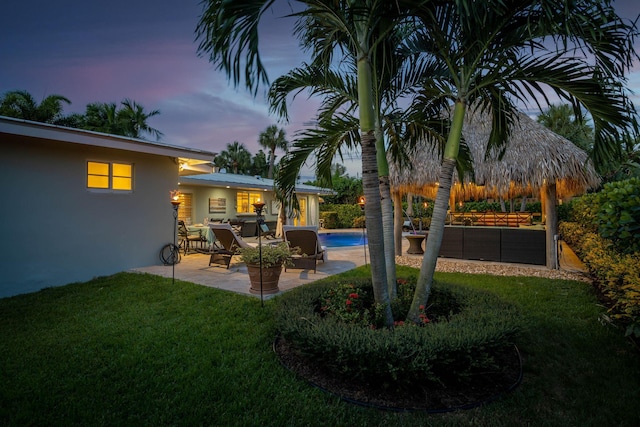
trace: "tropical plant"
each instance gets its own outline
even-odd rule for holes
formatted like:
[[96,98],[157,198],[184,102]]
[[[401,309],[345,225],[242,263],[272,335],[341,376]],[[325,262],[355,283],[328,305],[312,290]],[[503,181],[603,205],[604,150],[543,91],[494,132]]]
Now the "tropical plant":
[[[283,160],[281,185],[293,191],[293,179],[301,166],[313,152],[317,153],[316,174],[325,185],[331,182],[329,177],[331,161],[337,156],[343,157],[343,149],[350,150],[361,144],[361,136],[358,132],[362,126],[363,110],[360,103],[373,104],[370,118],[374,128],[383,233],[382,249],[384,254],[387,286],[390,300],[394,298],[396,290],[394,218],[390,189],[387,150],[394,162],[405,163],[404,145],[426,138],[437,140],[442,133],[441,120],[429,121],[435,115],[423,114],[406,117],[397,106],[419,83],[420,75],[402,66],[409,58],[407,51],[402,49],[402,40],[410,34],[412,23],[406,19],[410,2],[404,2],[392,11],[385,9],[390,5],[377,2],[364,2],[364,10],[356,3],[335,6],[338,12],[326,5],[313,9],[305,16],[303,41],[313,55],[313,63],[297,68],[276,80],[270,90],[272,110],[284,117],[288,116],[286,102],[290,95],[307,88],[312,96],[324,97],[315,128],[306,130],[294,145],[294,150]],[[363,93],[359,84],[365,77],[373,82],[370,93]],[[365,71],[357,65],[364,56],[370,71]],[[341,52],[340,65],[333,65],[334,52]],[[324,38],[325,31],[340,33],[340,37]],[[390,19],[375,19],[377,13]],[[367,204],[378,202],[367,198]],[[356,23],[364,25],[358,31]]]
[[[365,211],[366,221],[370,228],[369,243],[375,301],[386,307],[385,317],[388,326],[393,325],[387,283],[381,202],[391,204],[390,197],[381,198],[380,186],[378,173],[377,152],[383,159],[385,154],[379,129],[380,117],[376,110],[379,105],[374,99],[374,85],[378,81],[373,57],[382,47],[383,35],[394,29],[396,20],[403,19],[406,8],[403,1],[390,2],[382,0],[341,2],[309,1],[298,2],[307,7],[294,14],[298,17],[297,33],[305,46],[312,51],[315,64],[311,68],[317,68],[322,72],[326,71],[336,52],[346,53],[351,70],[357,70],[357,106],[359,117],[360,142],[362,155],[363,189],[367,203]],[[268,83],[267,73],[261,61],[258,46],[258,24],[262,15],[275,1],[248,1],[229,2],[212,0],[205,3],[205,7],[196,31],[201,40],[198,51],[209,55],[209,59],[223,69],[236,85],[240,83],[241,68],[244,63],[244,81],[248,89],[256,93],[259,83]],[[349,115],[339,117],[353,123]],[[331,126],[331,119],[327,118],[326,126]],[[349,139],[353,142],[354,131]]]
[[84,123],[82,127],[87,130],[111,134],[122,135],[123,131],[117,118],[117,105],[114,103],[102,103],[99,102],[87,104],[86,109]]
[[286,139],[286,133],[284,129],[280,129],[275,125],[271,125],[264,130],[266,131],[260,132],[258,144],[268,150],[269,156],[269,166],[267,178],[272,179],[274,175],[275,155],[276,149],[280,149],[286,152],[288,149],[288,142]]
[[250,175],[256,176],[267,177],[268,172],[267,157],[264,151],[261,148],[253,157],[251,162]]
[[49,95],[38,103],[29,92],[20,90],[5,92],[0,99],[0,115],[44,123],[59,124],[59,121],[63,119],[63,103],[71,105],[71,101],[62,95]]
[[434,13],[420,17],[424,25],[416,29],[406,47],[423,52],[414,64],[425,78],[423,87],[412,106],[418,110],[438,104],[448,112],[452,102],[451,126],[444,152],[433,216],[415,296],[408,316],[411,321],[418,322],[419,307],[426,304],[430,294],[437,258],[443,235],[454,167],[458,158],[463,122],[468,108],[484,110],[492,116],[489,153],[500,154],[511,124],[515,119],[518,103],[526,104],[537,96],[547,100],[546,87],[571,105],[575,111],[587,110],[594,121],[595,139],[591,155],[596,165],[603,164],[620,150],[616,142],[623,129],[629,125],[633,108],[622,85],[625,74],[637,56],[632,44],[638,32],[635,24],[625,22],[617,16],[610,3],[596,0],[573,2],[570,8],[565,2],[532,0],[437,1]]
[[147,122],[149,118],[160,114],[159,110],[154,110],[148,113],[144,112],[144,107],[128,98],[121,102],[122,107],[119,109],[116,103],[91,103],[87,105],[84,120],[81,124],[82,128],[93,131],[136,138],[142,138],[145,133],[151,134],[158,140],[163,134],[159,131],[149,126]]
[[143,134],[150,134],[159,140],[163,134],[156,129],[149,126],[147,122],[149,118],[160,114],[160,110],[154,110],[148,113],[144,111],[144,107],[131,99],[126,99],[121,102],[122,107],[117,113],[117,119],[121,124],[124,131],[124,135],[134,138],[142,138]]
[[276,245],[264,245],[261,249],[258,247],[251,247],[239,249],[241,260],[247,264],[257,265],[260,264],[260,259],[262,259],[262,266],[265,268],[284,265],[292,265],[291,256],[300,252],[296,248],[290,249],[288,243],[282,242]]
[[214,164],[218,167],[226,169],[228,173],[230,170],[235,174],[244,174],[248,173],[251,167],[251,155],[245,146],[237,141],[233,141],[235,142],[227,144],[226,149],[221,152],[214,160]]
[[552,105],[537,117],[537,121],[554,132],[564,137],[579,147],[588,152],[591,150],[593,143],[593,129],[587,124],[586,120],[581,111],[576,112],[567,104]]

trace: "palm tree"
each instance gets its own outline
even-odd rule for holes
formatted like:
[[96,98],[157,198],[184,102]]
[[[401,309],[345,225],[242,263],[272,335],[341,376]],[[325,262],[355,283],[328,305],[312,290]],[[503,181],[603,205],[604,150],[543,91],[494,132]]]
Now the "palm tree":
[[579,111],[577,116],[569,104],[562,104],[560,105],[552,105],[537,117],[537,121],[558,134],[566,138],[582,149],[588,152],[590,151],[593,143],[593,130],[586,122],[586,120]]
[[261,148],[253,157],[251,164],[250,174],[256,176],[266,177],[268,170],[267,161],[267,157],[264,151]]
[[63,103],[71,104],[70,100],[63,96],[59,95],[50,95],[44,98],[39,105],[29,92],[20,90],[6,92],[0,99],[0,115],[45,123],[57,124],[64,116],[62,115],[63,107]]
[[251,155],[244,145],[236,141],[232,143],[227,144],[226,149],[221,152],[214,160],[214,164],[218,167],[226,169],[228,171],[233,171],[234,174],[244,174],[249,172],[251,167]]
[[147,120],[152,117],[160,114],[160,110],[153,110],[148,113],[145,112],[143,106],[130,99],[126,99],[121,102],[122,107],[117,113],[117,119],[121,124],[126,136],[134,138],[141,138],[144,133],[152,134],[158,141],[163,134],[158,130],[149,126]]
[[[370,230],[369,243],[373,289],[376,302],[385,307],[385,322],[390,326],[393,320],[389,302],[389,294],[386,284],[386,271],[383,236],[381,200],[378,182],[377,143],[376,127],[379,123],[374,98],[375,70],[372,66],[372,59],[386,31],[395,28],[395,22],[402,19],[405,11],[404,3],[411,4],[415,2],[377,0],[345,1],[299,1],[305,8],[294,14],[299,18],[297,32],[305,46],[311,51],[315,62],[326,70],[335,54],[348,45],[353,54],[351,66],[357,70],[357,92],[364,195],[366,199],[365,217]],[[260,58],[258,46],[258,26],[261,16],[275,1],[253,1],[247,0],[230,2],[209,0],[206,5],[197,28],[197,36],[201,41],[198,49],[200,54],[208,54],[211,61],[217,64],[238,85],[243,74],[248,89],[256,93],[259,83],[268,83],[268,78]],[[242,62],[246,71],[241,73]]]
[[269,156],[269,168],[267,178],[272,179],[273,175],[275,160],[275,150],[280,149],[286,152],[288,148],[288,143],[284,129],[280,129],[275,125],[271,125],[265,129],[265,131],[261,132],[259,136],[259,145],[268,150]]
[[135,138],[142,138],[143,133],[148,133],[154,135],[157,141],[163,134],[159,131],[149,126],[146,122],[149,118],[160,114],[159,110],[154,110],[148,113],[144,112],[144,107],[132,100],[126,99],[121,102],[122,107],[119,110],[116,103],[91,103],[87,105],[83,122],[80,127],[88,130],[116,135],[120,135]]
[[[499,145],[506,140],[510,123],[515,119],[516,103],[526,104],[537,96],[546,100],[545,87],[571,104],[575,111],[587,110],[593,118],[596,136],[592,156],[597,165],[619,150],[615,142],[621,130],[629,124],[632,107],[621,84],[636,55],[633,49],[633,40],[637,32],[635,25],[625,23],[617,16],[609,3],[596,0],[573,2],[570,8],[563,2],[534,0],[438,1],[435,13],[420,17],[424,24],[414,32],[414,38],[407,47],[424,52],[416,61],[416,67],[423,67],[424,86],[413,106],[418,109],[438,103],[448,112],[452,103],[451,128],[444,151],[433,215],[418,283],[408,319],[418,322],[418,309],[428,301],[443,233],[452,180],[453,169],[458,157],[463,121],[468,108],[477,108],[490,112],[492,119],[490,146],[493,153],[500,153]],[[550,184],[546,190],[555,200],[555,185]],[[587,51],[592,59],[591,63],[585,59]]]
[[[290,186],[298,170],[313,152],[317,153],[316,174],[326,185],[330,183],[330,165],[336,155],[342,157],[342,148],[350,149],[360,144],[359,123],[356,115],[359,110],[358,72],[357,63],[360,54],[352,38],[345,37],[341,48],[342,60],[336,70],[318,60],[312,64],[297,68],[273,82],[270,90],[271,109],[287,119],[287,100],[291,94],[295,95],[304,89],[308,89],[310,96],[319,96],[324,98],[318,117],[316,128],[307,130],[294,145],[295,149],[281,163],[283,172],[281,185]],[[389,172],[386,154],[385,139],[394,160],[400,162],[404,160],[403,147],[434,131],[421,114],[419,122],[403,116],[395,104],[419,83],[419,75],[401,67],[408,58],[407,53],[397,49],[411,24],[399,18],[397,29],[390,24],[395,21],[373,20],[378,27],[370,33],[379,34],[369,54],[375,82],[371,97],[373,104],[377,162],[382,215],[384,248],[388,289],[391,300],[396,296],[394,216],[390,191]],[[318,29],[311,27],[306,37],[312,41],[323,37],[324,30],[321,24]],[[321,52],[317,57],[322,58],[326,53]]]
[[92,131],[117,135],[123,135],[126,133],[117,117],[117,105],[114,103],[103,103],[97,102],[95,103],[91,103],[86,106],[85,116],[83,128]]

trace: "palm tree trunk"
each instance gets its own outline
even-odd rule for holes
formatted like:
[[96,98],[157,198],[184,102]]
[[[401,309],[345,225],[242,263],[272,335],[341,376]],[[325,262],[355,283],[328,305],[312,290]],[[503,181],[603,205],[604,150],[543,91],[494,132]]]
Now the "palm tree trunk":
[[370,254],[372,284],[375,302],[382,305],[384,312],[385,326],[393,327],[393,318],[386,280],[386,267],[383,234],[382,212],[376,151],[375,119],[372,84],[371,65],[366,55],[360,55],[358,61],[358,96],[360,120],[362,159],[362,172],[363,188],[365,199],[365,219],[368,230],[368,246]]
[[396,298],[396,274],[395,253],[393,215],[393,206],[391,196],[389,174],[389,170],[384,143],[383,134],[380,127],[380,120],[376,119],[376,152],[379,177],[379,187],[380,193],[382,214],[383,236],[387,287],[390,301]]
[[464,103],[460,100],[456,102],[449,136],[445,148],[439,179],[439,185],[434,206],[433,214],[429,233],[427,237],[425,252],[412,303],[406,319],[415,323],[419,323],[420,306],[426,306],[430,295],[439,251],[441,246],[453,180],[453,174],[457,159],[466,107]]
[[395,298],[397,293],[396,288],[396,274],[394,232],[394,221],[393,208],[388,172],[386,176],[380,176],[379,187],[380,186],[383,233],[384,250],[386,275],[386,279],[388,291],[388,296],[391,301]]

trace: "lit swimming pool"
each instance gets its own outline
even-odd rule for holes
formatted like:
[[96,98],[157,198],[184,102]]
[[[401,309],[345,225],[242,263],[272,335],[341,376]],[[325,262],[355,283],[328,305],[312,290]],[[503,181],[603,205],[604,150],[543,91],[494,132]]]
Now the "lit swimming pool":
[[366,236],[363,237],[363,232],[342,232],[332,233],[330,232],[326,233],[322,232],[324,233],[319,233],[319,238],[322,246],[325,246],[329,248],[334,247],[342,247],[357,246],[362,245],[367,243]]

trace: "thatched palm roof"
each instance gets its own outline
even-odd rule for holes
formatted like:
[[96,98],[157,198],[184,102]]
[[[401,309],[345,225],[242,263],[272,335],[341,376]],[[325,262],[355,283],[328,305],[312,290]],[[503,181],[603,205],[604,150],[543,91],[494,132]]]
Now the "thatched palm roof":
[[[513,125],[503,158],[499,161],[495,152],[486,159],[485,154],[491,128],[491,122],[486,114],[468,111],[463,130],[463,135],[473,157],[475,176],[475,184],[471,182],[471,175],[467,176],[463,186],[456,178],[456,184],[453,189],[458,199],[464,199],[490,197],[502,197],[507,199],[519,195],[537,194],[546,182],[556,182],[558,197],[565,197],[581,193],[600,185],[600,179],[586,153],[568,140],[558,135],[521,112]],[[390,175],[392,191],[402,193],[409,192],[435,198],[441,161],[441,154],[438,149],[426,143],[416,149],[411,156],[412,167],[398,167],[390,160]]]

